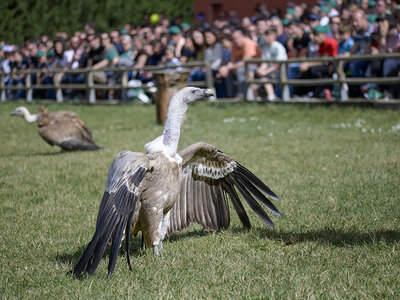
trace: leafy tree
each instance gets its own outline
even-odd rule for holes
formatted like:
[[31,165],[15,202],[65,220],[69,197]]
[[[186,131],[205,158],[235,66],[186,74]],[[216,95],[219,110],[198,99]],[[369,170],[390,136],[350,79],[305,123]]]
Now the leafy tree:
[[4,40],[10,43],[21,43],[26,40],[31,39],[38,39],[43,34],[47,34],[52,38],[56,32],[64,31],[70,34],[75,31],[82,30],[84,25],[90,22],[94,24],[98,30],[102,30],[109,31],[113,29],[120,29],[124,24],[128,23],[139,24],[143,22],[143,17],[145,14],[158,13],[164,13],[168,18],[172,19],[180,17],[187,21],[191,21],[193,17],[193,3],[189,0],[176,0],[172,1],[162,0],[53,0],[17,0],[0,0],[0,9],[2,16],[0,19],[0,40]]

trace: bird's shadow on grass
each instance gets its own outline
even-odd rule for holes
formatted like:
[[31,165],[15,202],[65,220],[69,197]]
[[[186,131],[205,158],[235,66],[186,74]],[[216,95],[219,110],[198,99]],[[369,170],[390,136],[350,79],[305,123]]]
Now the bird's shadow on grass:
[[260,227],[252,230],[256,237],[263,239],[267,239],[281,241],[285,247],[294,244],[299,244],[309,242],[316,242],[322,244],[329,244],[337,247],[358,246],[378,243],[379,242],[383,242],[387,244],[391,244],[400,243],[400,232],[392,230],[380,230],[368,232],[345,231],[338,229],[325,228],[317,230],[311,230],[303,232],[286,231],[277,231],[265,229]]
[[54,156],[63,154],[68,153],[65,151],[61,151],[57,152],[45,152],[27,153],[12,153],[1,155],[0,156],[1,158],[14,157],[29,157],[48,156]]
[[[57,254],[55,258],[57,262],[64,264],[68,264],[74,266],[78,262],[82,255],[87,245],[88,244],[84,244],[77,249],[73,252],[68,252]],[[130,248],[129,246],[131,256],[136,257],[143,255],[143,250],[141,246],[141,237],[139,236],[137,237],[132,237],[130,240]],[[123,240],[119,251],[119,255],[123,255],[126,254],[125,242]],[[105,253],[104,258],[108,258],[110,250],[110,246],[108,246]]]
[[[247,230],[240,227],[232,227],[229,229],[235,234],[250,232],[248,233],[256,238],[273,240],[281,242],[283,246],[287,246],[311,242],[316,242],[322,244],[330,244],[338,247],[355,246],[359,246],[378,243],[382,241],[387,244],[391,244],[400,243],[400,232],[391,230],[381,230],[370,232],[348,232],[341,230],[328,228],[317,230],[312,230],[304,232],[282,231],[276,231],[260,227]],[[201,238],[211,233],[200,229],[195,229],[190,231],[186,231],[182,233],[173,233],[166,241],[171,243],[191,238]],[[82,255],[86,245],[84,245],[75,251],[56,255],[56,259],[59,263],[68,264],[74,266]],[[130,239],[130,256],[137,257],[144,255],[144,251],[141,246],[141,236]],[[123,240],[120,250],[120,255],[126,254],[125,243]],[[109,255],[109,248],[104,257],[105,260]]]

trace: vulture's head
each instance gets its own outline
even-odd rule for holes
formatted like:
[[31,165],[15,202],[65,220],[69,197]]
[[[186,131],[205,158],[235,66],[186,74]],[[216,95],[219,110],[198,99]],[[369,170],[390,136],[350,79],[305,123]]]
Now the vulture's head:
[[23,106],[21,106],[17,108],[11,112],[11,116],[24,116],[28,113],[28,109],[25,107]]
[[204,89],[196,87],[186,87],[184,88],[178,92],[177,96],[181,97],[184,102],[189,105],[201,99],[205,99],[214,96],[213,92],[209,89]]

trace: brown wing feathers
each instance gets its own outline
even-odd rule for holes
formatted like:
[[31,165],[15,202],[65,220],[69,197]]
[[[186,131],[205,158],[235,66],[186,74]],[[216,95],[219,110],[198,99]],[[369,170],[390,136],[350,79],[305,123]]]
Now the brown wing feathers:
[[[237,192],[238,191],[254,212],[269,226],[273,226],[273,222],[259,203],[266,207],[272,212],[277,215],[281,215],[279,211],[267,197],[276,200],[280,200],[260,179],[247,169],[211,145],[203,143],[198,143],[188,147],[179,153],[183,159],[183,176],[180,197],[171,212],[170,228],[170,232],[179,231],[195,222],[203,226],[204,229],[217,230],[228,227],[230,222],[229,211],[229,207],[227,203],[227,195],[231,199],[233,206],[241,221],[244,227],[249,228],[251,226],[249,218],[241,202]],[[183,207],[187,207],[187,212],[183,211]]]
[[39,120],[38,118],[39,133],[43,139],[45,139],[50,145],[57,145],[66,150],[98,150],[103,149],[94,143],[91,132],[86,126],[82,119],[75,113],[66,111],[48,112],[44,109],[38,110]]
[[116,191],[105,191],[100,208],[96,226],[95,234],[85,250],[80,260],[75,267],[72,272],[75,276],[79,277],[85,268],[86,273],[90,275],[94,273],[100,261],[103,256],[108,242],[112,236],[111,248],[108,269],[108,277],[112,274],[115,266],[124,229],[126,234],[126,246],[127,260],[130,268],[129,246],[130,238],[130,229],[135,208],[138,197],[135,190],[139,185],[147,171],[141,167],[123,183],[120,186]]

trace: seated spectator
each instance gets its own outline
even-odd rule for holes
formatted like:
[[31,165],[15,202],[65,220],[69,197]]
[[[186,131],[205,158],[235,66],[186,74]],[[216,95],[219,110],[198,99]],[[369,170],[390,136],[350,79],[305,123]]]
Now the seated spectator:
[[[265,31],[264,38],[265,44],[263,48],[261,48],[262,54],[262,59],[269,60],[287,60],[287,55],[286,50],[281,43],[277,42],[277,34],[276,29],[272,28]],[[256,75],[258,78],[279,79],[279,63],[262,63],[256,71]],[[273,85],[269,83],[264,84],[264,88],[267,94],[268,101],[274,101],[276,98],[276,94]]]
[[338,38],[339,43],[338,54],[341,56],[350,56],[351,52],[351,48],[352,49],[354,45],[354,41],[352,37],[351,36],[351,27],[349,24],[343,23],[339,25],[338,31],[339,35],[339,40]]
[[118,66],[129,67],[133,66],[134,65],[135,55],[133,51],[132,38],[128,35],[122,35],[120,39],[121,42],[122,52],[119,57],[118,62]]
[[[351,55],[355,55],[366,54],[370,52],[371,46],[371,35],[373,31],[373,26],[369,24],[366,18],[365,12],[361,9],[357,9],[352,15],[352,20],[353,30],[356,32],[353,36],[354,44],[351,50]],[[369,61],[357,61],[349,63],[349,69],[352,77],[364,77],[366,72],[369,65]]]
[[218,69],[215,75],[215,86],[218,99],[219,98],[227,98],[234,97],[233,74],[229,71],[224,77],[222,72],[221,74],[220,71],[225,69],[221,66],[225,66],[231,62],[231,54],[232,50],[233,42],[231,35],[224,35],[221,40],[222,48],[223,48],[221,65]]
[[[24,74],[17,74],[18,71],[27,69],[27,64],[23,62],[23,58],[19,50],[12,53],[9,59],[9,63],[10,73],[9,71],[10,76],[8,80],[6,79],[7,86],[23,86],[25,78]],[[20,99],[25,96],[25,90],[15,90],[7,89],[7,99],[11,100]],[[3,49],[0,49],[0,63],[4,72],[7,73],[5,68],[5,56],[1,54],[4,53]]]
[[[173,45],[169,45],[165,51],[165,54],[163,58],[162,59],[162,63],[167,66],[181,66],[181,63],[179,59],[175,56],[176,50],[174,46]],[[178,68],[173,68],[176,69],[180,69]]]
[[179,58],[182,64],[184,64],[189,61],[196,61],[197,59],[197,51],[195,47],[194,40],[189,36],[187,37],[185,37],[185,43],[181,50],[181,54],[180,58]]
[[293,38],[293,47],[291,55],[291,57],[308,57],[308,46],[310,42],[310,37],[309,33],[304,31],[299,21],[291,21],[289,25],[289,32],[290,34]]
[[180,58],[182,54],[181,51],[185,44],[185,38],[182,34],[181,29],[177,26],[172,26],[169,28],[170,40],[171,38],[171,43],[174,47],[175,48],[175,52],[174,56],[177,56],[175,57]]
[[[99,35],[88,35],[88,41],[90,46],[90,50],[88,56],[87,65],[93,69],[98,70],[118,63],[118,53],[116,48],[111,42],[109,37],[107,33],[101,33],[101,41]],[[96,83],[107,84],[107,74],[103,71],[93,72],[93,78]]]
[[277,41],[282,44],[285,48],[287,51],[287,45],[288,37],[285,33],[283,29],[283,25],[281,19],[278,17],[272,17],[271,20],[271,27],[275,29],[277,34]]
[[150,60],[152,65],[159,65],[161,62],[161,60],[165,53],[165,50],[160,40],[155,39],[150,43],[152,47],[153,51],[153,53],[149,59]]
[[203,33],[199,30],[195,30],[192,32],[192,36],[193,40],[197,55],[197,60],[204,60],[204,56],[206,45],[205,46],[205,41]]
[[[313,33],[312,38],[314,42],[319,46],[318,55],[319,57],[332,56],[338,56],[338,45],[337,41],[333,39],[326,36],[328,29],[326,26],[317,26],[313,28]],[[326,64],[322,62],[303,62],[300,66],[300,78],[327,78],[332,76],[334,70],[331,64]],[[309,96],[313,96],[319,98],[331,98],[325,94],[328,90],[329,96],[331,87],[329,86],[319,86],[311,91],[310,90]],[[296,87],[293,92],[298,95],[303,95],[305,90],[306,91],[310,89],[304,89],[301,87]]]
[[244,62],[245,59],[254,58],[258,58],[262,55],[258,44],[249,38],[244,36],[242,29],[236,29],[232,35],[233,43],[231,55],[233,60],[227,64],[220,67],[218,72],[220,77],[225,78],[227,77],[229,73],[233,73],[236,77],[238,84],[238,96],[243,98],[246,94],[246,82]]
[[109,35],[111,40],[111,41],[116,48],[119,54],[121,54],[123,52],[123,48],[121,44],[120,35],[119,31],[115,30],[112,30]]

